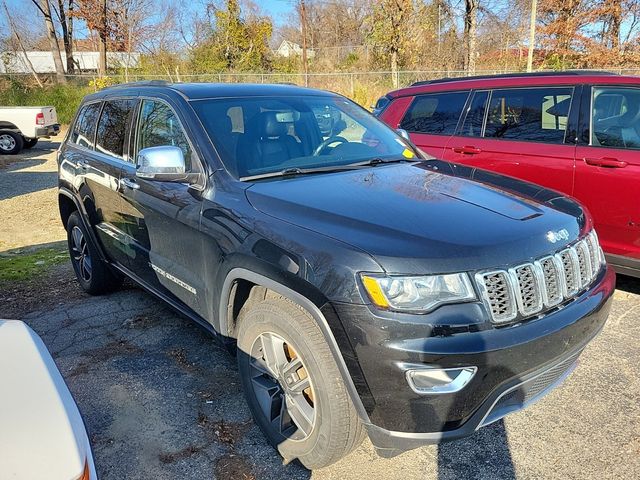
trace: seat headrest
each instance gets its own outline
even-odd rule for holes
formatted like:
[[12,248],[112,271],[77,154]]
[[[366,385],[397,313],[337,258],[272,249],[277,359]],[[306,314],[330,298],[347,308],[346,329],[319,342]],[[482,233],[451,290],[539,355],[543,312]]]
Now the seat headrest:
[[286,123],[277,121],[276,112],[262,112],[260,116],[259,126],[261,135],[262,138],[279,137],[287,134],[288,130],[288,126]]

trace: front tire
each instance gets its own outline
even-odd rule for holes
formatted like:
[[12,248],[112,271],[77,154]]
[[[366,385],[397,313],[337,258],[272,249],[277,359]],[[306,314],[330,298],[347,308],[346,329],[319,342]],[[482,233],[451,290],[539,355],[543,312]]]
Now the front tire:
[[0,130],[0,154],[8,155],[12,155],[17,154],[22,150],[24,143],[22,135],[11,131],[5,130]]
[[365,432],[347,391],[336,362],[322,333],[315,321],[305,310],[283,297],[276,296],[249,305],[241,311],[238,321],[238,365],[246,398],[255,420],[269,441],[287,461],[298,458],[306,468],[315,469],[330,465],[348,454],[362,442]]
[[68,219],[67,228],[68,246],[72,265],[78,281],[83,290],[92,295],[96,295],[110,292],[118,288],[122,284],[123,278],[119,275],[115,274],[104,261],[102,261],[96,248],[87,232],[78,212],[74,211]]

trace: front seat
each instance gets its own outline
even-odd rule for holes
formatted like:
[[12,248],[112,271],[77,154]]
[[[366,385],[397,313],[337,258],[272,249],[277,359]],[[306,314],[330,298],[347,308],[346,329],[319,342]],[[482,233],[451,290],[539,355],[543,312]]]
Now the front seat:
[[288,134],[289,124],[277,121],[276,112],[261,112],[251,120],[245,131],[245,139],[238,144],[237,158],[239,170],[247,174],[283,164],[289,160],[303,155],[301,146],[294,137]]

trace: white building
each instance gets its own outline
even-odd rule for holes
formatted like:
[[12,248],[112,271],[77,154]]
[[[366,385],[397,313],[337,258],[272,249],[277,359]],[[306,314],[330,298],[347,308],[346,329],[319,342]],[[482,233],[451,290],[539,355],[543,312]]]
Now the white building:
[[[10,51],[0,53],[0,73],[31,73],[30,68],[23,52]],[[37,73],[55,73],[55,66],[52,52],[48,51],[28,51],[27,56]],[[134,68],[138,66],[140,61],[140,53],[112,52],[107,52],[107,63],[109,68],[116,68],[128,66],[130,68]],[[83,51],[78,52],[74,52],[74,58],[81,71],[97,71],[99,63],[99,52]],[[62,51],[62,61],[66,71],[66,57]]]
[[[291,57],[302,56],[302,47],[298,44],[287,40],[283,40],[278,48],[273,52],[278,56],[287,58]],[[312,59],[315,55],[315,51],[311,49],[307,48],[307,57]]]

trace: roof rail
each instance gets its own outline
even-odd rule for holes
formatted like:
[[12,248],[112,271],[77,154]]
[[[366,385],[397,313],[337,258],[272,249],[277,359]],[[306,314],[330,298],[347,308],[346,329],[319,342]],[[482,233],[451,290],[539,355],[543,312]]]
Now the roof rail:
[[458,81],[500,78],[527,77],[541,77],[552,76],[573,75],[577,76],[590,75],[618,75],[618,74],[611,72],[592,70],[570,70],[566,71],[551,71],[529,72],[522,72],[488,75],[484,75],[461,77],[448,77],[439,79],[419,81],[413,83],[409,86],[415,86],[453,82]]
[[156,80],[147,80],[131,82],[125,83],[115,84],[106,88],[110,88],[108,89],[117,88],[127,87],[144,86],[168,86],[173,85],[173,82],[168,81],[164,80],[154,79]]

